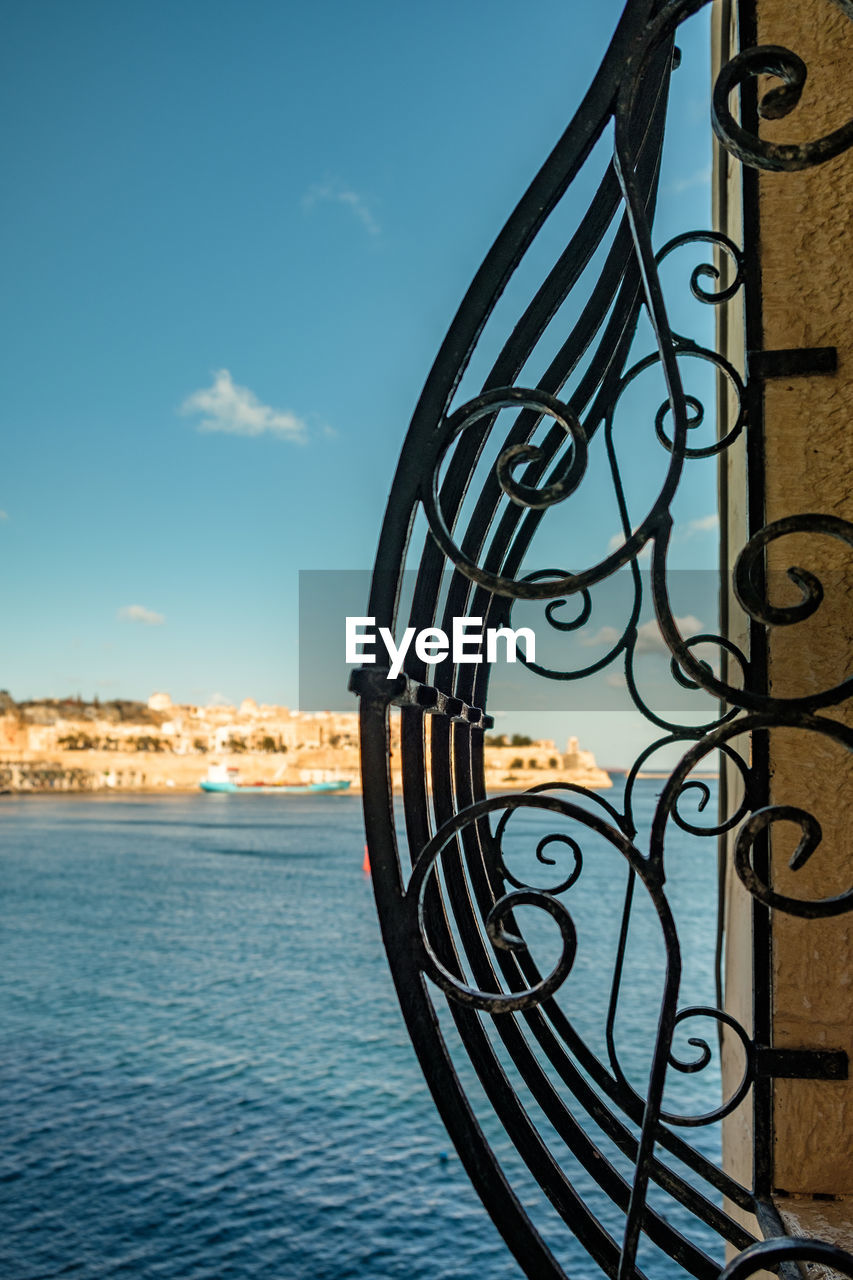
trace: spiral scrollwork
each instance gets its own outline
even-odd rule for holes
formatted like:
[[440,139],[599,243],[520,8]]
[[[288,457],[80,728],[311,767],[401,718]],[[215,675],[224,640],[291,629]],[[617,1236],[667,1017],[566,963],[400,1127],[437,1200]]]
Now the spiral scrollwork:
[[784,1262],[803,1262],[819,1264],[828,1271],[853,1278],[853,1255],[830,1242],[796,1237],[774,1237],[753,1244],[736,1256],[720,1274],[719,1280],[748,1280],[752,1277],[775,1270]]
[[[445,993],[459,1003],[494,1014],[520,1011],[535,1007],[558,989],[572,969],[577,949],[577,936],[574,923],[566,907],[549,892],[516,882],[519,887],[497,898],[484,919],[487,933],[495,948],[509,952],[526,951],[527,944],[521,936],[506,926],[517,906],[531,906],[542,910],[555,920],[561,935],[561,953],[551,973],[521,992],[491,992],[467,985],[442,963],[429,941],[425,917],[425,887],[439,856],[462,829],[507,803],[504,797],[493,801],[483,801],[461,810],[439,830],[424,848],[413,869],[406,894],[412,939],[420,951],[423,970]],[[554,808],[548,797],[536,797],[533,804],[540,808]],[[515,805],[525,803],[525,797],[515,797]]]
[[497,949],[513,952],[527,949],[524,939],[507,924],[515,907],[524,905],[539,908],[554,919],[561,933],[562,951],[551,972],[522,991],[492,992],[469,986],[444,965],[429,941],[425,915],[425,890],[440,855],[462,830],[494,812],[505,811],[499,830],[502,836],[508,815],[522,808],[555,813],[603,836],[622,853],[648,886],[667,938],[674,937],[669,909],[653,874],[650,878],[646,862],[623,832],[599,816],[561,797],[541,792],[492,797],[461,809],[439,829],[423,849],[412,870],[404,901],[412,945],[419,951],[421,969],[451,998],[462,1004],[494,1014],[524,1011],[536,1007],[560,987],[572,969],[577,949],[577,932],[569,911],[554,894],[570,888],[582,871],[582,857],[579,844],[570,837],[548,835],[537,843],[537,859],[544,864],[553,863],[544,850],[557,840],[571,848],[575,863],[568,877],[553,891],[542,890],[507,876],[518,887],[496,899],[485,920],[487,934]]
[[[740,434],[746,421],[745,390],[742,378],[732,364],[721,355],[682,338],[676,344],[676,352],[679,357],[691,357],[711,363],[728,382],[735,393],[738,409],[731,426],[725,435],[704,446],[684,446],[681,451],[682,457],[694,459],[716,456],[726,450]],[[655,433],[661,444],[671,453],[676,449],[675,442],[667,433],[664,425],[667,415],[671,410],[671,403],[667,399],[659,406],[655,418]],[[684,398],[687,412],[686,423],[688,431],[696,429],[703,423],[705,416],[704,404],[695,396],[687,393]]]
[[[732,641],[725,637],[708,632],[703,632],[687,638],[683,642],[684,647],[689,653],[695,646],[708,645],[718,647],[734,658],[745,681],[749,672],[749,664],[741,649]],[[670,659],[670,668],[674,679],[685,689],[697,690],[705,687],[701,679],[692,679],[682,670],[676,657]],[[714,668],[706,659],[700,658],[697,661],[699,668],[710,681],[716,679]]]
[[[744,675],[744,683],[740,688],[716,676],[711,669],[690,651],[700,637],[683,638],[671,608],[667,590],[667,552],[672,526],[669,522],[655,539],[652,563],[652,587],[657,621],[666,644],[681,670],[680,683],[686,677],[705,691],[724,699],[734,708],[783,713],[811,711],[841,702],[853,694],[853,677],[848,676],[833,686],[797,696],[772,695],[756,690],[751,675],[751,666],[735,646],[719,637],[712,638],[713,643],[723,648],[736,659]],[[814,614],[823,600],[823,585],[814,573],[799,567],[788,569],[788,577],[800,588],[801,600],[794,605],[776,606],[767,600],[762,551],[770,542],[792,533],[822,533],[853,546],[853,525],[837,517],[818,514],[804,514],[780,519],[759,530],[742,549],[733,572],[734,592],[748,616],[766,626],[794,624]]]
[[718,247],[730,260],[734,267],[734,274],[730,283],[715,290],[704,288],[701,282],[705,280],[720,281],[721,270],[714,263],[701,263],[694,268],[690,277],[690,287],[692,295],[700,302],[719,305],[733,298],[744,283],[744,260],[742,252],[730,237],[721,232],[713,230],[695,230],[678,235],[671,239],[655,255],[658,265],[677,249],[689,244],[708,243]]
[[491,389],[463,405],[444,421],[434,440],[432,454],[425,472],[421,498],[433,537],[449,560],[472,581],[499,595],[531,599],[548,599],[562,591],[571,592],[578,585],[573,574],[558,579],[534,582],[529,579],[515,581],[485,570],[457,546],[442,512],[439,490],[439,475],[442,463],[453,442],[465,431],[486,419],[493,419],[501,409],[511,408],[529,410],[539,417],[548,416],[563,429],[569,448],[557,464],[549,482],[539,487],[517,480],[514,473],[520,465],[547,462],[544,450],[529,442],[511,444],[500,453],[495,466],[495,474],[502,491],[517,505],[528,509],[541,510],[563,501],[575,491],[585,472],[587,463],[587,440],[584,428],[570,407],[543,390],[513,387]]
[[[549,846],[558,844],[568,848],[572,855],[573,863],[570,873],[556,885],[540,890],[554,896],[567,891],[579,879],[583,866],[583,854],[580,846],[575,839],[563,833],[551,833],[541,838],[537,843],[535,855],[538,862],[546,866],[557,866],[557,859],[545,853]],[[518,889],[528,889],[532,887],[517,878],[507,866],[503,850],[503,838],[509,821],[514,811],[509,808],[500,818],[495,833],[495,841],[499,851],[498,864],[502,874],[506,880]]]
[[799,899],[777,893],[757,874],[752,862],[752,850],[760,834],[780,822],[794,823],[800,827],[802,835],[788,865],[792,871],[801,870],[822,841],[821,825],[814,816],[801,808],[789,805],[773,805],[757,809],[744,824],[739,833],[735,848],[734,862],[739,878],[751,894],[766,905],[789,914],[809,918],[823,918],[841,914],[853,908],[853,888],[837,895],[813,900]]
[[771,171],[799,171],[825,162],[846,151],[853,143],[853,121],[849,121],[824,137],[802,144],[772,143],[753,134],[735,119],[729,105],[731,94],[750,80],[765,75],[776,77],[782,83],[768,91],[759,102],[759,114],[766,119],[778,119],[788,115],[799,103],[807,77],[807,65],[796,53],[782,46],[764,45],[740,52],[720,71],[714,88],[712,102],[712,122],[715,133],[724,147],[744,165]]
[[449,996],[461,1004],[495,1014],[521,1011],[535,1007],[555,992],[562,984],[572,969],[577,948],[576,930],[570,914],[561,903],[544,891],[525,889],[511,892],[501,897],[490,910],[485,921],[489,937],[495,946],[506,951],[527,950],[527,944],[518,934],[509,932],[504,927],[506,919],[517,906],[527,905],[541,909],[556,921],[562,940],[561,954],[552,972],[538,983],[522,992],[512,994],[486,991],[469,986],[454,976],[441,962],[427,939],[423,910],[423,903],[419,904],[418,918],[425,973]]
[[[808,74],[806,63],[793,51],[777,45],[766,45],[741,51],[720,72],[715,88],[712,106],[715,130],[723,143],[736,154],[735,145],[742,140],[737,133],[737,124],[731,116],[728,104],[731,93],[752,78],[756,79],[760,75],[774,76],[782,83],[767,91],[758,103],[758,115],[765,119],[781,119],[794,110],[799,104]],[[743,135],[753,149],[756,141],[743,130]]]
[[853,901],[853,891],[814,903],[778,896],[756,876],[751,864],[750,852],[759,834],[777,820],[795,821],[802,827],[803,836],[790,864],[794,870],[801,868],[820,841],[820,827],[813,816],[791,806],[756,806],[753,772],[732,745],[730,740],[755,731],[789,727],[819,734],[853,752],[853,730],[831,719],[800,713],[795,716],[781,709],[776,712],[750,713],[721,724],[692,745],[672,772],[659,798],[650,835],[650,857],[653,862],[662,862],[666,827],[670,819],[675,820],[675,811],[690,774],[703,759],[715,751],[723,752],[740,770],[744,784],[744,795],[735,813],[724,822],[712,828],[684,827],[696,834],[720,834],[737,826],[750,814],[739,833],[735,858],[736,867],[747,888],[765,903],[800,915],[835,915],[849,909]]
[[[691,1018],[706,1018],[733,1031],[740,1043],[744,1057],[744,1068],[739,1082],[724,1102],[705,1113],[694,1115],[684,1115],[662,1110],[661,1119],[677,1127],[700,1127],[720,1120],[734,1111],[744,1098],[752,1083],[754,1076],[753,1042],[741,1024],[728,1012],[709,1006],[691,1006],[679,1010],[673,1021],[673,1029]],[[703,1036],[689,1036],[687,1043],[700,1052],[693,1060],[685,1060],[677,1056],[674,1049],[670,1048],[668,1059],[670,1066],[682,1074],[694,1074],[703,1071],[711,1064],[713,1056],[709,1043]]]
[[[570,633],[580,630],[588,621],[592,612],[592,598],[589,589],[583,588],[571,598],[579,602],[579,607],[572,618],[559,617],[557,611],[566,608],[569,603],[568,598],[560,598],[549,601],[545,608],[545,617],[550,627],[558,632]],[[565,580],[571,577],[565,570],[549,568],[535,571],[525,576],[524,581],[538,582],[543,581],[553,582],[561,579]]]
[[[625,648],[633,634],[640,605],[639,591],[634,583],[634,599],[630,609],[630,616],[623,630],[607,648],[606,652],[591,663],[569,669],[551,668],[531,660],[524,654],[519,652],[517,660],[531,672],[544,678],[560,681],[577,681],[606,668]],[[546,619],[550,627],[557,632],[570,633],[578,632],[591,618],[593,607],[592,593],[586,588],[582,588],[571,598],[580,602],[572,618],[558,617],[558,610],[566,609],[569,604],[569,598],[559,598],[548,603],[544,610]],[[535,571],[525,577],[524,581],[555,580],[563,571],[553,569]]]
[[766,599],[761,584],[764,551],[768,545],[781,538],[796,534],[826,535],[853,547],[853,524],[838,517],[816,513],[805,513],[779,519],[763,527],[745,545],[738,556],[733,573],[733,586],[740,604],[752,618],[768,626],[787,626],[802,621],[816,612],[823,600],[824,586],[814,573],[798,566],[788,567],[787,576],[801,591],[801,600],[794,605],[776,606]]
[[588,621],[591,614],[592,606],[590,593],[584,589],[580,594],[582,605],[575,618],[570,620],[559,618],[555,612],[560,608],[565,607],[568,603],[566,599],[559,599],[548,603],[545,610],[545,616],[550,626],[558,631],[571,632],[578,630]]
[[721,742],[718,749],[734,766],[740,774],[743,784],[743,793],[741,800],[732,813],[710,825],[700,825],[689,820],[682,811],[681,804],[688,793],[697,793],[696,810],[703,813],[712,797],[707,782],[701,779],[691,779],[688,775],[683,779],[679,788],[668,798],[667,813],[679,828],[694,836],[711,837],[718,836],[736,828],[752,808],[752,780],[746,760],[728,743]]

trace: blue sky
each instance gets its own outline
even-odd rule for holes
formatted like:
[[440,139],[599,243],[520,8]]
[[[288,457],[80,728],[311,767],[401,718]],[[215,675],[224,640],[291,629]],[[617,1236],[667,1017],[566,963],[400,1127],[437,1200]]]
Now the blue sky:
[[[17,698],[66,694],[141,697],[163,687],[177,699],[296,701],[297,571],[306,568],[364,568],[371,565],[384,504],[403,433],[436,349],[481,257],[574,110],[616,24],[620,4],[493,0],[297,4],[264,0],[9,1],[2,16],[3,289],[2,318],[4,467],[0,490],[3,601],[0,682]],[[663,180],[670,199],[658,239],[708,223],[707,58],[704,15],[686,36],[674,131],[688,159]],[[714,564],[713,529],[685,530],[683,564]],[[688,489],[686,510],[695,523],[713,510],[713,477]]]

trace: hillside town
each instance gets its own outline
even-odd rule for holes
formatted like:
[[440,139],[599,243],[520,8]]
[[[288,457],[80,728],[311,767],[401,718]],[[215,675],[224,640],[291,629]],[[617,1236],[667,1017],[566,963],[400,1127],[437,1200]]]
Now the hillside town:
[[[196,789],[213,765],[236,771],[244,781],[294,785],[346,780],[350,791],[359,791],[358,714],[306,713],[245,699],[239,706],[175,704],[166,692],[155,692],[145,702],[126,700],[45,699],[16,702],[7,691],[0,691],[0,792]],[[611,786],[609,775],[598,767],[592,753],[580,749],[576,738],[570,738],[564,752],[551,740],[534,740],[522,734],[491,735],[485,741],[485,776],[488,789],[524,788],[548,780],[569,781],[600,789]],[[400,788],[399,716],[394,714],[391,725],[392,773],[395,787]]]

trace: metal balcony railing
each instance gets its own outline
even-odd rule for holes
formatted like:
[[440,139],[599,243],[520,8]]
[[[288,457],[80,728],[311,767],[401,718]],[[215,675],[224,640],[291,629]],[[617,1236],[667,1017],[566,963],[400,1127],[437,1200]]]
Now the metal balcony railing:
[[[853,525],[816,513],[763,523],[757,462],[750,454],[752,500],[746,543],[726,566],[752,637],[747,650],[714,629],[687,634],[671,592],[672,513],[693,459],[719,463],[761,416],[757,387],[781,358],[788,373],[832,361],[832,351],[753,354],[748,376],[709,343],[676,332],[660,279],[674,254],[708,249],[689,281],[694,300],[715,308],[758,289],[749,224],[743,250],[719,230],[687,230],[654,249],[668,103],[679,27],[705,6],[703,0],[630,0],[580,109],[505,225],[468,290],[430,372],[405,440],[382,528],[368,612],[378,626],[450,629],[453,617],[477,617],[495,628],[540,601],[552,634],[576,639],[590,618],[598,591],[618,574],[631,585],[624,615],[598,658],[555,668],[531,663],[532,673],[562,690],[612,671],[657,735],[628,771],[620,803],[569,784],[487,796],[482,775],[491,667],[411,662],[395,680],[376,664],[353,674],[360,705],[365,822],[383,938],[406,1024],[439,1110],[477,1191],[525,1274],[538,1278],[590,1273],[563,1244],[571,1237],[609,1277],[678,1275],[743,1280],[767,1268],[796,1276],[799,1260],[821,1262],[853,1277],[853,1258],[831,1244],[781,1235],[767,1197],[767,1090],[776,1075],[834,1079],[848,1072],[843,1052],[787,1052],[773,1046],[768,1022],[770,909],[818,918],[850,909],[853,891],[819,902],[781,897],[767,874],[766,836],[777,820],[801,825],[800,864],[821,838],[813,818],[801,809],[769,803],[766,739],[779,726],[805,729],[851,749],[853,732],[823,712],[850,697],[851,680],[789,699],[769,691],[765,657],[767,631],[819,607],[821,586],[813,574],[791,570],[803,598],[798,606],[771,606],[765,583],[765,549],[792,532],[820,533],[853,545]],[[684,975],[696,941],[681,929],[672,894],[673,836],[686,835],[710,848],[736,829],[735,867],[755,903],[754,1025],[748,1029],[717,999],[686,1003]],[[777,47],[745,48],[724,67],[714,86],[712,124],[719,143],[749,169],[796,169],[822,163],[851,145],[853,123],[805,146],[771,145],[758,136],[758,112],[779,117],[795,107],[805,72],[797,55]],[[660,404],[632,427],[663,462],[654,500],[635,511],[615,422],[636,383],[648,373],[661,380]],[[605,910],[616,924],[589,967],[590,1000],[601,1027],[567,994],[588,923],[578,893],[594,859],[607,857],[620,869],[607,881]],[[649,980],[652,1014],[643,1025],[648,1040],[629,1067],[618,1038],[633,973],[630,931],[643,919],[660,961]],[[640,687],[646,605],[669,655],[673,688],[697,698],[708,714],[678,716],[654,704]],[[724,1032],[742,1055],[742,1079],[730,1096],[696,1113],[671,1108],[668,1090],[718,1071],[718,1037]],[[755,1176],[748,1186],[724,1171],[709,1134],[739,1108],[749,1108],[754,1124]],[[706,407],[684,382],[687,363],[699,362],[735,405],[725,434],[696,444]],[[597,485],[617,511],[622,534],[608,550],[584,558],[585,494]],[[711,824],[684,816],[687,797],[704,809],[711,791],[698,772],[720,758],[740,780],[740,792]],[[681,756],[662,783],[647,831],[637,810],[638,778],[662,746]],[[542,533],[557,514],[566,520],[572,566],[530,565]],[[391,790],[389,711],[400,707],[404,837],[397,829]],[[533,841],[545,889],[514,870],[513,822]],[[539,936],[530,911],[557,926],[560,954],[542,971],[534,958]],[[570,205],[577,215],[556,251],[550,228]],[[527,289],[526,267],[538,252],[538,281]],[[782,81],[758,101],[759,76]],[[757,1213],[766,1240],[742,1225]],[[480,367],[475,393],[459,398]],[[712,951],[698,966],[720,966]]]

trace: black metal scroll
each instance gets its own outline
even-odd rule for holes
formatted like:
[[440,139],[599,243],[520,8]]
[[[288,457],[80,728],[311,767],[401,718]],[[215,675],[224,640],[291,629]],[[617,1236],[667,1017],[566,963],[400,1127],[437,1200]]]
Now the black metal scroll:
[[[719,230],[687,231],[655,250],[653,240],[668,95],[679,25],[705,6],[706,0],[631,0],[577,115],[525,193],[472,282],[433,365],[404,444],[383,525],[368,612],[379,626],[444,627],[463,614],[504,626],[515,602],[544,602],[546,623],[558,634],[576,632],[589,619],[594,589],[626,569],[634,593],[622,631],[614,630],[600,659],[565,669],[527,663],[542,680],[577,681],[615,665],[635,706],[662,733],[629,770],[621,804],[571,785],[487,797],[482,762],[490,673],[488,664],[433,667],[414,657],[396,680],[374,665],[355,673],[352,686],[360,697],[364,806],[372,872],[383,937],[408,1029],[439,1109],[470,1176],[522,1269],[531,1277],[565,1277],[561,1231],[575,1238],[608,1276],[680,1274],[734,1280],[802,1258],[826,1261],[852,1275],[853,1258],[821,1242],[756,1241],[736,1211],[755,1212],[761,1187],[741,1185],[722,1169],[698,1136],[748,1102],[774,1074],[840,1075],[847,1067],[835,1054],[805,1064],[774,1049],[717,1004],[682,1004],[683,948],[667,884],[672,829],[706,838],[737,830],[733,865],[758,907],[818,918],[850,909],[853,889],[812,902],[776,893],[755,850],[771,825],[793,822],[802,834],[791,865],[800,868],[821,842],[819,822],[802,808],[766,803],[766,754],[743,747],[786,727],[853,749],[853,732],[823,713],[851,696],[851,678],[792,697],[771,696],[759,644],[746,653],[714,631],[686,635],[669,590],[673,505],[692,459],[723,458],[746,428],[752,386],[722,354],[674,330],[661,286],[660,265],[676,251],[708,250],[689,280],[693,298],[713,308],[750,288],[745,253]],[[722,145],[747,167],[792,171],[834,158],[853,142],[853,122],[804,146],[768,144],[733,105],[735,92],[753,93],[760,74],[780,81],[758,104],[764,117],[783,117],[798,104],[806,67],[789,49],[745,48],[722,70],[713,94],[713,127]],[[458,403],[461,384],[494,309],[554,210],[600,155],[607,137],[613,144],[598,183],[566,244],[518,313],[476,394]],[[800,602],[777,606],[767,596],[764,549],[796,532],[853,543],[853,526],[833,516],[811,514],[755,525],[733,568],[734,590],[758,637],[819,610],[824,586],[810,569],[790,568]],[[567,513],[592,477],[592,454],[602,459],[623,532],[610,549],[570,568],[527,567],[535,536],[555,512]],[[563,996],[576,975],[585,921],[576,903],[592,857],[612,859],[613,949],[595,962],[611,976],[599,1043],[585,1030],[583,1012]],[[657,494],[644,510],[631,512],[615,440],[615,419],[631,387],[650,370],[662,377],[665,393],[646,437],[663,459]],[[654,1033],[645,1049],[642,1081],[624,1058],[616,1030],[630,965],[629,932],[641,912],[657,938]],[[709,696],[710,711],[700,725],[650,705],[637,674],[641,609],[647,594],[678,686]],[[742,1076],[727,1098],[697,1113],[669,1104],[668,1084],[706,1071],[723,1027],[740,1048]],[[695,444],[706,408],[683,384],[686,364],[708,365],[739,406],[722,438]],[[740,776],[742,796],[734,811],[702,826],[684,813],[689,797],[703,810],[710,790],[694,773],[719,755]],[[635,804],[638,775],[655,750],[676,746],[682,757],[663,785],[648,833],[641,838]],[[404,821],[411,866],[403,865],[391,798],[388,711],[400,707]],[[514,871],[513,823],[531,832],[543,886]],[[542,971],[533,956],[542,930],[521,920],[536,918],[553,929],[552,957]],[[415,562],[418,573],[409,599],[402,574]],[[641,319],[650,334],[648,349],[636,354]],[[739,1254],[723,1272],[723,1242]],[[722,672],[705,654],[725,654]]]

